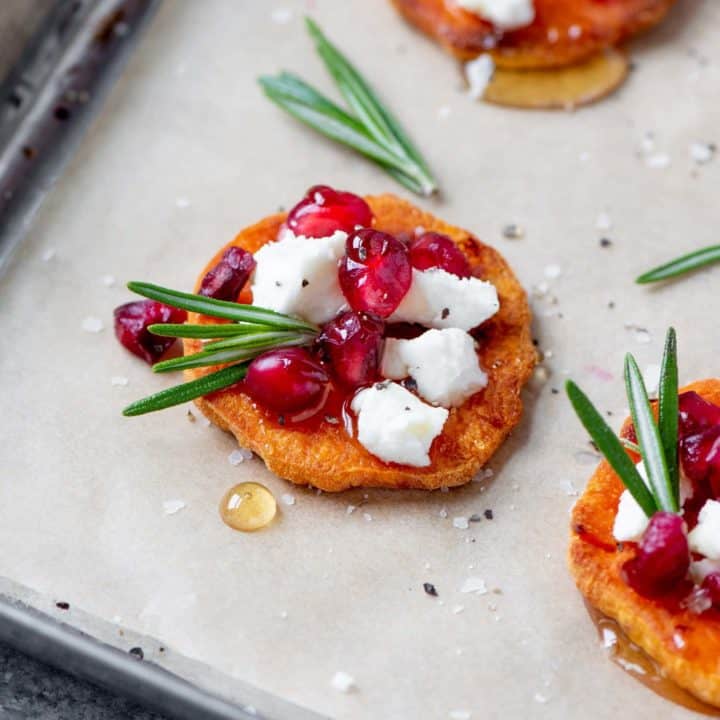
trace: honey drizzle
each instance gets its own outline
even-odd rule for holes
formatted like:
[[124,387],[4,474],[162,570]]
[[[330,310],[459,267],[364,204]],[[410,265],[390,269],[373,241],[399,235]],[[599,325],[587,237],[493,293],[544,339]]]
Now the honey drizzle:
[[[586,602],[586,607],[612,662],[656,694],[676,704],[698,713],[713,717],[720,717],[720,710],[700,700],[665,676],[664,672],[657,662],[632,641],[617,622],[599,611]],[[611,646],[606,643],[607,632],[613,633],[615,640]]]
[[231,528],[245,532],[251,532],[261,529],[271,523],[277,513],[277,506],[275,498],[269,489],[261,484],[253,482],[244,482],[231,487],[224,495],[219,508],[221,519]]

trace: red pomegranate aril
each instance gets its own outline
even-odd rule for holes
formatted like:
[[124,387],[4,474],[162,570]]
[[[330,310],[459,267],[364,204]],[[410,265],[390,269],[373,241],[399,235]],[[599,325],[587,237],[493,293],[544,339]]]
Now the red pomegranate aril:
[[315,238],[331,236],[337,230],[352,233],[357,226],[367,227],[371,225],[373,217],[372,212],[364,199],[352,193],[335,190],[329,186],[317,185],[310,188],[302,200],[291,209],[286,222],[287,227],[296,235]]
[[148,325],[160,323],[183,323],[187,318],[187,313],[183,310],[170,307],[157,301],[147,299],[126,303],[114,309],[114,326],[116,337],[123,346],[134,354],[151,364],[158,360],[170,347],[175,342],[176,338],[158,336],[148,331]]
[[198,294],[220,300],[235,301],[256,267],[256,262],[252,254],[242,248],[233,246],[227,249],[220,260],[203,278]]
[[324,326],[320,339],[321,346],[330,362],[333,374],[341,384],[351,389],[370,383],[378,378],[382,350],[384,323],[377,319],[350,310],[341,314]]
[[674,513],[660,511],[653,515],[638,547],[636,556],[623,565],[623,573],[627,583],[642,596],[652,598],[666,594],[674,589],[686,577],[690,562],[690,554],[683,518]]
[[711,600],[715,606],[720,605],[720,572],[712,572],[705,577],[701,585],[702,588],[708,591]]
[[245,389],[252,399],[265,408],[280,413],[296,413],[313,407],[321,402],[329,382],[329,377],[324,367],[304,348],[289,348],[269,351],[255,358],[249,365],[244,385]]
[[438,268],[462,278],[467,278],[471,276],[471,269],[466,257],[449,237],[435,232],[427,232],[412,240],[409,246],[410,260],[413,267],[419,270]]
[[710,427],[696,434],[685,437],[681,440],[679,451],[683,470],[696,489],[709,488],[715,498],[720,497],[720,426]]
[[362,229],[349,236],[346,242],[346,254],[341,260],[339,270],[339,278],[341,289],[353,310],[370,314],[383,318],[390,316],[400,303],[408,291],[412,280],[412,271],[407,249],[404,244],[391,235],[370,229]]
[[690,391],[680,394],[679,399],[679,410],[680,434],[681,438],[698,433],[711,427],[720,425],[720,407],[707,401],[696,392]]

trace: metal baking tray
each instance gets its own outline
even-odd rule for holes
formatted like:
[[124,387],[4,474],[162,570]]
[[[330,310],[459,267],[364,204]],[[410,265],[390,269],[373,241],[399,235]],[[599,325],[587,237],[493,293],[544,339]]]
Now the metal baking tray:
[[[29,5],[22,0],[0,8],[0,38],[4,38],[0,68],[0,154],[0,276],[31,225],[34,214],[55,183],[147,25],[160,4],[160,0],[56,0]],[[107,688],[169,716],[191,720],[219,720],[280,717],[318,717],[293,707],[286,714],[283,702],[268,698],[269,706],[280,708],[262,716],[253,705],[240,706],[207,692],[135,653],[127,653],[33,608],[9,596],[0,581],[0,640],[42,661]],[[23,34],[32,33],[26,44]]]

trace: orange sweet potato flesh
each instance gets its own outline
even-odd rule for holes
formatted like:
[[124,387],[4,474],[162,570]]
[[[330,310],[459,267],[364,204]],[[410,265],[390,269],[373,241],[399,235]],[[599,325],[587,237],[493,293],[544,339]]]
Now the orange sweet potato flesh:
[[[620,576],[621,565],[635,553],[631,548],[617,549],[611,532],[623,484],[606,461],[602,461],[573,510],[568,561],[577,586],[590,603],[607,616],[614,618],[633,641],[658,662],[667,677],[703,701],[720,707],[720,612],[713,610],[698,615],[665,602],[643,598],[632,590]],[[711,402],[720,404],[720,378],[695,382],[683,390],[693,390]],[[676,632],[684,641],[684,647],[678,648],[673,639]]]
[[[449,235],[463,251],[474,269],[496,286],[500,300],[500,311],[484,324],[479,354],[481,364],[489,376],[488,387],[468,400],[463,406],[452,410],[441,435],[435,439],[430,451],[431,465],[425,469],[385,463],[369,453],[340,426],[323,422],[311,433],[275,423],[236,386],[195,401],[202,412],[222,429],[231,431],[241,445],[255,451],[274,473],[297,484],[314,486],[326,491],[340,491],[354,487],[374,487],[430,489],[460,485],[469,481],[491,456],[520,419],[522,411],[520,393],[537,360],[530,333],[531,316],[525,292],[500,254],[464,230],[450,225],[392,195],[366,197],[374,215],[376,228],[390,233],[413,232],[417,226]],[[241,231],[233,241],[217,252],[200,275],[196,289],[207,270],[217,262],[227,246],[237,245],[253,252],[275,238],[286,215],[277,213]],[[185,354],[199,351],[200,343],[194,340],[184,340]],[[186,380],[198,378],[212,369],[204,368],[186,371]],[[200,316],[190,314],[189,322],[208,321]],[[246,291],[240,301],[250,301]]]
[[[391,0],[406,19],[437,41],[458,58],[465,60],[473,58],[484,52],[491,52],[498,68],[533,69],[564,66],[580,62],[606,48],[617,44],[661,21],[676,0],[535,0],[535,20],[529,26],[506,32],[498,36],[492,25],[475,14],[457,6],[452,0]],[[581,34],[569,30],[571,26],[580,28]]]

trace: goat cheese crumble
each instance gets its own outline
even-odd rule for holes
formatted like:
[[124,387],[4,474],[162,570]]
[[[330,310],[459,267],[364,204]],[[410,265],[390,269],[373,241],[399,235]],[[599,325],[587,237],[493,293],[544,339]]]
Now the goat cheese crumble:
[[473,338],[467,333],[457,328],[449,328],[441,330],[432,329],[413,339],[400,339],[390,338],[386,340],[380,374],[395,381],[410,376],[416,381],[418,393],[428,402],[446,407],[461,406],[466,399],[485,387],[488,381],[487,375],[480,367]]

